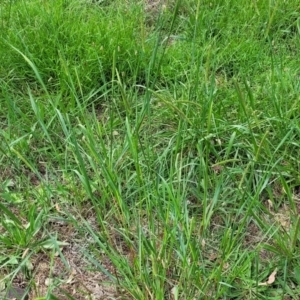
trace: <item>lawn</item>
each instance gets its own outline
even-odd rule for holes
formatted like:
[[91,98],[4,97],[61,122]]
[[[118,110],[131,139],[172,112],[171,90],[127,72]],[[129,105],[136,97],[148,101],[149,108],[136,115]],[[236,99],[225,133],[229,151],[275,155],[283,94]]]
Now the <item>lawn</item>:
[[2,0],[0,4],[0,299],[96,299],[189,299],[299,299],[300,287],[300,1],[264,0],[99,0]]

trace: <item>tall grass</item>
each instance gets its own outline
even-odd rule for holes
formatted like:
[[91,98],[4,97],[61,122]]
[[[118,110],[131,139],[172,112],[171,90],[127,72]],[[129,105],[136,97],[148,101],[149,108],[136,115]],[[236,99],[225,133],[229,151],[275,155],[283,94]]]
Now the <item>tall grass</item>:
[[[299,189],[299,82],[299,3],[275,1],[167,1],[157,8],[141,1],[104,1],[99,3],[70,0],[48,1],[3,1],[0,13],[0,122],[1,200],[2,227],[0,233],[0,263],[7,268],[7,258],[14,257],[20,262],[30,258],[47,241],[59,252],[59,243],[42,225],[59,207],[85,240],[82,251],[95,269],[105,273],[125,297],[136,299],[283,299],[287,296],[297,300],[299,289],[299,224],[298,211]],[[95,213],[96,225],[83,215],[90,205]],[[108,258],[116,273],[108,270],[100,263],[104,254]],[[275,282],[262,284],[276,268],[277,272]],[[9,280],[21,270],[9,264]],[[26,247],[30,249],[28,257],[21,256]],[[24,232],[22,225],[25,219],[29,224]]]

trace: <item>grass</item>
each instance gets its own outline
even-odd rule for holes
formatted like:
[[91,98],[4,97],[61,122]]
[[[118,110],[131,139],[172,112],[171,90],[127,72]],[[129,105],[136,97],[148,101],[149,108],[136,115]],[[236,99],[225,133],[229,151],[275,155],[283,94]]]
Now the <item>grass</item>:
[[[297,1],[233,1],[167,0],[160,3],[145,1],[23,0],[18,1],[6,0],[0,6],[0,200],[0,263],[1,289],[23,282],[32,299],[87,299],[107,297],[105,286],[113,286],[115,296],[124,299],[297,299],[300,291],[299,206],[300,195],[299,154],[299,62],[300,6]],[[69,278],[76,277],[70,256],[78,258],[77,267],[94,277],[104,292],[95,296],[94,291],[83,279],[85,290]],[[57,274],[55,263],[60,258],[62,273]],[[41,261],[47,262],[44,270],[40,269]]]

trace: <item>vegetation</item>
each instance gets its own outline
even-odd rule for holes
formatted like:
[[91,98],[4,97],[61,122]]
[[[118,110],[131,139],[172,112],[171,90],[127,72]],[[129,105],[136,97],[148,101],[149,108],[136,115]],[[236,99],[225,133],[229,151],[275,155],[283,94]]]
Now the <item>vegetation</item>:
[[0,276],[0,291],[8,296],[9,287],[19,285],[33,299],[109,299],[170,299],[298,299],[300,291],[300,204],[299,143],[300,1],[192,0],[141,1],[35,0],[2,0],[0,6]]

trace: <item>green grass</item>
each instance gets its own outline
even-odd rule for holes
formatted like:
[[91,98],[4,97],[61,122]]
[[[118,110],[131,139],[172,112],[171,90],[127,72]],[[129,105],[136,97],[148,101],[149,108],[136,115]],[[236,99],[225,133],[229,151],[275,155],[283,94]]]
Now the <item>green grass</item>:
[[[68,270],[68,263],[61,249],[66,238],[53,231],[49,220],[59,218],[73,227],[85,260],[95,272],[104,272],[124,299],[298,299],[300,290],[299,205],[300,198],[299,147],[300,3],[296,1],[227,1],[170,0],[154,8],[142,1],[112,1],[40,0],[20,1],[5,0],[0,5],[0,241],[0,276],[7,286],[23,273],[29,289],[37,286],[30,261],[41,252],[49,256],[49,264],[58,254]],[[274,282],[261,286],[276,268],[277,272]],[[54,283],[42,297],[50,300],[54,287]],[[109,261],[110,269],[101,264],[104,256]]]

